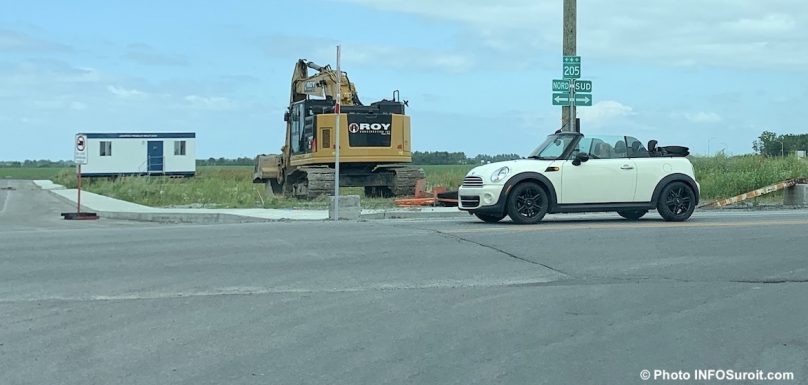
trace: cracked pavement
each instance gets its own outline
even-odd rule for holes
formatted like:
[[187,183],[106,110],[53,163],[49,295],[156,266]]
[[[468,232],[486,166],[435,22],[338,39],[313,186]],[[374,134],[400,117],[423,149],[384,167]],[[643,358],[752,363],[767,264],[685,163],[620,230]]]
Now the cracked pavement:
[[58,214],[71,208],[24,182],[0,181],[0,384],[381,384],[641,384],[641,369],[689,370],[714,369],[792,371],[798,384],[808,381],[808,289],[807,216],[805,210],[749,213],[698,211],[689,223],[666,224],[655,215],[633,223],[612,215],[552,215],[539,225],[486,224],[469,219],[238,224],[226,225],[169,225],[106,220],[66,222]]

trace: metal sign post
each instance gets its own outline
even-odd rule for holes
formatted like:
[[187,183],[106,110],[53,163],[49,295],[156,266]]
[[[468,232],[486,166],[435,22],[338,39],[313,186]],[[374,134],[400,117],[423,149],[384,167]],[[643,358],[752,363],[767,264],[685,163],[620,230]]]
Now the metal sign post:
[[337,86],[337,90],[335,108],[336,117],[335,130],[336,139],[335,144],[336,148],[335,155],[334,194],[334,220],[339,221],[339,204],[340,198],[339,194],[340,180],[340,139],[341,135],[340,128],[341,115],[340,114],[341,92],[341,78],[340,59],[341,49],[340,45],[337,45],[336,50],[336,66],[337,78],[336,82]]
[[81,215],[81,164],[77,164],[77,213],[80,217]]
[[81,213],[81,189],[82,185],[81,166],[88,163],[87,151],[87,136],[83,134],[78,134],[75,138],[74,157],[74,161],[76,165],[77,187],[77,209],[75,213],[62,213],[61,215],[66,219],[72,220],[91,219],[97,219],[98,217],[96,213]]
[[575,100],[575,79],[569,79],[569,87],[568,85],[569,91],[570,110],[569,117],[569,132],[576,132],[576,126],[575,121],[576,117]]
[[75,144],[74,161],[77,167],[77,214],[81,215],[81,165],[87,163],[86,144],[87,139],[85,135],[80,134],[76,135]]

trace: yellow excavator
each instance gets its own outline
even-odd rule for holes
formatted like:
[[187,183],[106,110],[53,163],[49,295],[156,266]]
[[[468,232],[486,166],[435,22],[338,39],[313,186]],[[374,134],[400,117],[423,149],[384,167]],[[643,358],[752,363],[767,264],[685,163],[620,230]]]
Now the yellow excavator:
[[[392,100],[381,100],[364,106],[360,101],[355,86],[344,71],[341,78],[341,98],[339,115],[335,110],[337,91],[337,72],[328,65],[320,66],[301,58],[296,64],[292,78],[290,104],[284,118],[286,125],[285,143],[279,155],[259,155],[256,159],[253,182],[266,184],[268,193],[306,199],[333,194],[336,151],[335,131],[337,119],[340,119],[340,187],[364,187],[365,197],[414,196],[417,180],[424,178],[423,170],[407,166],[411,162],[410,117],[405,114],[406,101],[400,101],[398,90],[393,92]],[[309,76],[308,69],[317,71]]]

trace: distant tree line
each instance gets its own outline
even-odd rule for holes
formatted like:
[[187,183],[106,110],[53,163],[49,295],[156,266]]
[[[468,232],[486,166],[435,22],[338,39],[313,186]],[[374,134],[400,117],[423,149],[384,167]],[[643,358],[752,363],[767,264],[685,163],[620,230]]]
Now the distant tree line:
[[787,155],[796,151],[800,150],[804,151],[808,150],[808,134],[789,134],[779,135],[773,132],[765,131],[753,143],[753,150],[757,153],[767,156],[776,156]]
[[72,167],[76,164],[72,161],[61,160],[57,161],[45,160],[25,160],[23,161],[0,161],[0,167],[17,167],[36,168],[59,167]]
[[429,151],[423,152],[415,150],[412,154],[413,163],[423,165],[440,165],[463,164],[477,164],[517,159],[523,158],[516,154],[509,154],[489,155],[481,154],[471,158],[467,157],[464,152]]
[[219,158],[214,158],[212,157],[207,159],[197,159],[196,164],[198,166],[243,166],[247,165],[251,166],[255,164],[255,157],[241,157],[233,159]]

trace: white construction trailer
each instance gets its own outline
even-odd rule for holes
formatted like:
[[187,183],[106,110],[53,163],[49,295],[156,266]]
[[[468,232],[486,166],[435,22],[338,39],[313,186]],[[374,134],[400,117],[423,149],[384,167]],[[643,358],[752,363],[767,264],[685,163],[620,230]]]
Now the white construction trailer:
[[196,142],[195,133],[79,133],[86,137],[86,143],[87,163],[81,166],[81,175],[88,177],[101,177],[143,175],[170,176],[194,176],[196,169],[196,158],[195,154]]

